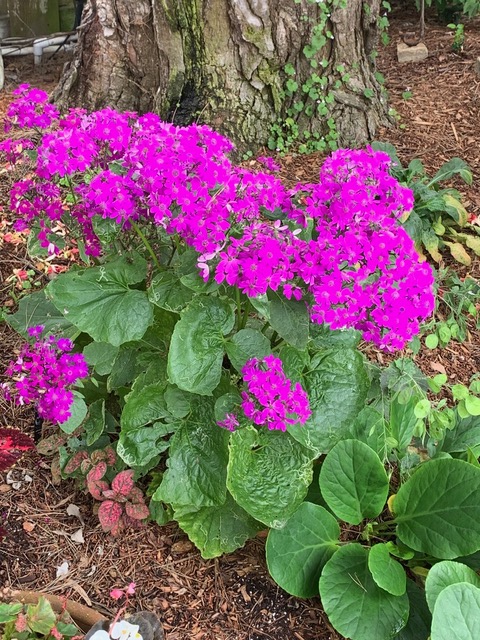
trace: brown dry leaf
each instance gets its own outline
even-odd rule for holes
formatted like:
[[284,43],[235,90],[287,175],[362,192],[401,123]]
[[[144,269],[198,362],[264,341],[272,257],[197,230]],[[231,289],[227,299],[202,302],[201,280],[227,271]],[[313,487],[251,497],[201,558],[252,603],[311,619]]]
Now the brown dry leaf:
[[28,533],[32,532],[34,529],[36,525],[35,523],[28,521],[24,521],[22,525],[24,531],[25,531]]
[[171,551],[177,553],[186,553],[190,551],[194,548],[192,543],[188,540],[182,540],[175,543],[171,546]]
[[446,374],[446,370],[444,366],[439,362],[431,362],[430,364],[430,368],[434,371],[438,372],[439,373]]
[[7,493],[11,491],[11,487],[7,484],[4,483],[0,484],[0,494],[2,494]]

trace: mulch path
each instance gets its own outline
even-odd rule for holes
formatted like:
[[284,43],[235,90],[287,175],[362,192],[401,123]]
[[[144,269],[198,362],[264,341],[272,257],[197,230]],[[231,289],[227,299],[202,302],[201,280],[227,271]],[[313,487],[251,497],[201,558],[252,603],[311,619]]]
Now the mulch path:
[[[102,533],[90,499],[76,488],[72,481],[58,482],[49,470],[49,461],[34,454],[25,457],[8,478],[20,482],[17,489],[0,473],[0,521],[9,531],[0,548],[0,584],[19,589],[37,589],[64,595],[108,614],[115,613],[115,605],[108,595],[111,588],[133,581],[138,585],[131,608],[152,610],[161,615],[168,640],[340,640],[325,618],[318,599],[304,600],[290,597],[269,579],[264,560],[264,536],[260,535],[235,553],[215,560],[203,561],[186,537],[174,524],[161,527],[151,524],[141,531],[126,532],[116,540]],[[476,178],[480,175],[480,79],[473,66],[480,53],[480,20],[466,22],[464,51],[457,55],[451,49],[452,33],[428,15],[425,40],[430,57],[422,63],[399,65],[396,60],[396,47],[400,32],[411,29],[418,15],[401,7],[391,17],[390,44],[381,50],[377,66],[385,76],[391,104],[398,114],[397,125],[379,131],[377,138],[394,144],[403,163],[419,157],[432,174],[445,161],[456,155],[470,163]],[[480,337],[472,321],[469,340],[462,344],[451,343],[446,350],[422,351],[414,360],[430,376],[433,362],[444,366],[451,382],[465,382],[480,369]],[[61,65],[52,60],[40,72],[33,70],[29,59],[15,59],[6,63],[7,90],[0,94],[0,120],[8,104],[10,90],[23,81],[51,91],[60,75]],[[13,268],[31,268],[23,245],[0,242],[0,307],[12,305]],[[282,173],[291,180],[315,181],[321,157],[284,157]],[[33,412],[7,404],[0,396],[0,425],[13,425],[32,432]],[[4,370],[19,344],[19,340],[5,323],[0,323],[0,371]],[[480,191],[457,184],[465,196],[469,212],[480,215]],[[8,175],[0,176],[0,205],[8,205]],[[477,259],[469,269],[469,274],[480,278],[480,267]],[[78,506],[82,520],[66,512],[70,504]],[[74,542],[71,536],[81,528],[84,542]],[[66,575],[57,576],[58,567],[69,563]],[[382,360],[383,356],[367,348],[368,356]],[[467,269],[454,267],[464,276]],[[412,92],[408,100],[401,94]]]

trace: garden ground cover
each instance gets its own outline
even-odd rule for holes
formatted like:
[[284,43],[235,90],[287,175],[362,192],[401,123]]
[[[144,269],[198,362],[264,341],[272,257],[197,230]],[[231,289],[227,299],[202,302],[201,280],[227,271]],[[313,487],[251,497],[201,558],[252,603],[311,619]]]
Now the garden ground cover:
[[[21,485],[15,490],[0,476],[0,506],[9,534],[0,550],[0,583],[16,588],[41,589],[56,593],[69,593],[71,597],[109,613],[113,606],[108,596],[111,586],[120,586],[133,579],[137,584],[136,608],[153,609],[162,614],[168,639],[258,640],[268,638],[336,640],[339,636],[330,629],[317,600],[303,601],[288,596],[267,577],[261,536],[247,544],[245,548],[218,560],[204,561],[182,533],[174,525],[159,529],[156,525],[112,539],[101,533],[96,516],[91,513],[91,501],[76,490],[72,482],[55,483],[47,463],[34,455],[24,458],[12,473]],[[379,67],[384,73],[392,107],[398,112],[402,127],[383,130],[377,138],[394,143],[403,162],[420,157],[431,174],[445,161],[454,156],[465,158],[478,178],[480,167],[478,104],[480,97],[480,79],[475,75],[474,63],[480,52],[480,21],[467,25],[464,53],[458,56],[451,51],[452,34],[443,26],[428,22],[425,41],[431,57],[421,64],[398,66],[394,57],[399,30],[409,30],[405,20],[416,21],[416,15],[407,16],[403,13],[400,19],[392,18],[391,45],[382,52]],[[445,350],[422,349],[414,361],[429,375],[445,369],[450,382],[468,382],[470,376],[480,370],[480,336],[471,322],[469,340],[461,344],[452,342]],[[5,236],[0,247],[0,306],[11,304],[14,269],[30,270],[23,243],[5,242]],[[316,180],[321,157],[283,158],[282,177],[291,182]],[[60,69],[46,69],[50,77],[34,75],[28,61],[16,61],[7,70],[13,72],[7,91],[23,81],[50,90]],[[33,414],[5,404],[2,399],[0,407],[0,423],[32,430]],[[18,346],[17,338],[5,324],[0,324],[0,369],[4,369]],[[473,188],[458,187],[464,192],[469,213],[480,217],[480,196]],[[8,196],[8,176],[1,175],[0,202],[5,206]],[[75,516],[66,514],[70,503],[79,506],[84,525]],[[368,356],[384,363],[388,358],[368,346]],[[477,258],[468,270],[471,276],[480,278],[480,266]],[[84,543],[71,541],[71,536],[82,527]],[[66,575],[57,577],[57,569],[66,561],[70,569]],[[467,272],[467,268],[454,266],[462,278]],[[32,279],[46,281],[38,269]],[[8,99],[5,95],[0,104],[2,113]],[[411,98],[402,97],[406,91],[411,92]],[[0,233],[9,233],[8,224]]]

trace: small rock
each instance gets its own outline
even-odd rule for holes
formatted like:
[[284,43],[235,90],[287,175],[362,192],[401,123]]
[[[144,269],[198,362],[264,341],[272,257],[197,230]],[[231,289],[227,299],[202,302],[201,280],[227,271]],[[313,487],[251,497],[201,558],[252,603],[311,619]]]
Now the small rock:
[[409,46],[403,42],[397,43],[397,55],[399,63],[414,62],[418,62],[424,60],[428,58],[428,50],[424,43],[420,43],[414,46]]

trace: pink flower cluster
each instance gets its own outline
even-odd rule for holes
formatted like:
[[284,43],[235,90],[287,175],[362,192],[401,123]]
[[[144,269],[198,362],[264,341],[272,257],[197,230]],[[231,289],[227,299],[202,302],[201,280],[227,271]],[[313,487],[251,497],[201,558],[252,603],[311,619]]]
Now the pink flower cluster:
[[[127,230],[133,221],[158,226],[168,235],[176,235],[198,252],[198,267],[203,278],[233,286],[251,298],[272,291],[280,291],[285,297],[306,300],[312,322],[327,323],[332,329],[353,328],[361,331],[364,338],[387,350],[402,348],[419,330],[419,323],[434,311],[433,276],[430,266],[420,263],[412,241],[397,220],[413,207],[413,195],[389,174],[389,156],[372,150],[338,150],[322,165],[318,184],[300,184],[288,191],[277,177],[268,172],[255,172],[233,165],[228,156],[233,144],[203,124],[181,128],[163,122],[154,114],[139,115],[105,109],[89,114],[82,110],[73,110],[63,119],[47,118],[44,129],[55,123],[39,142],[34,177],[16,183],[11,195],[11,207],[20,217],[22,227],[41,217],[41,244],[48,247],[50,229],[66,209],[81,230],[87,253],[95,256],[101,252],[101,243],[94,231],[94,217],[111,219]],[[32,126],[31,105],[44,105],[36,91],[23,88],[17,105],[11,107],[10,119],[20,126]],[[260,159],[270,172],[278,169],[271,159]],[[12,157],[11,147],[3,148],[4,155]]]
[[11,362],[5,373],[11,380],[0,385],[7,400],[14,399],[18,405],[33,403],[37,405],[38,414],[44,419],[54,422],[63,423],[71,416],[70,411],[74,398],[73,393],[67,388],[88,374],[88,366],[82,354],[72,354],[73,345],[72,341],[66,338],[56,338],[52,335],[39,339],[44,327],[40,325],[29,329],[29,333],[33,338],[38,338],[34,344],[24,344],[16,361]]
[[277,430],[286,431],[287,425],[304,424],[311,415],[308,396],[299,382],[294,384],[285,376],[281,360],[273,355],[268,355],[263,360],[253,359],[249,360],[242,369],[243,379],[247,386],[247,390],[242,392],[242,408],[246,416],[253,424],[266,426],[271,430]]

